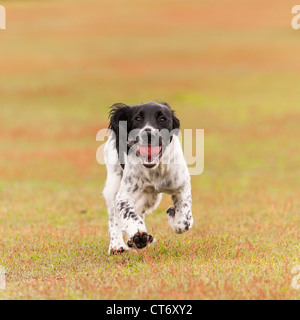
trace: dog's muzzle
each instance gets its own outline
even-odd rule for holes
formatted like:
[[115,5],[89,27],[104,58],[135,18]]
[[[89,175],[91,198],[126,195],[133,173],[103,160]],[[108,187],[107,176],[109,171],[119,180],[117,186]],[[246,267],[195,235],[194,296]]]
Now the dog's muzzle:
[[150,129],[146,129],[141,132],[141,133],[138,140],[137,147],[137,152],[141,159],[143,164],[146,168],[152,168],[156,166],[159,162],[160,158],[161,157],[163,148],[162,143],[162,138],[159,132],[153,131]]

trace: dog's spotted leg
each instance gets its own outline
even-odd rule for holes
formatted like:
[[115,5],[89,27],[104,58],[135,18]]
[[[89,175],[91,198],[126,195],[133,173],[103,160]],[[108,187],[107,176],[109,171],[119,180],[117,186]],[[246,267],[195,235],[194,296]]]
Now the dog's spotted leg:
[[121,224],[122,226],[122,231],[126,233],[128,240],[127,244],[129,248],[133,247],[139,249],[140,249],[145,247],[153,241],[153,237],[148,234],[146,226],[143,218],[143,214],[139,214],[136,210],[134,204],[136,200],[140,195],[137,188],[134,188],[136,194],[130,193],[124,189],[121,184],[121,187],[117,195],[117,206],[119,211]]
[[111,211],[110,210],[109,225],[109,232],[111,241],[110,242],[109,250],[109,254],[118,254],[126,252],[130,249],[128,247],[125,243],[123,239],[123,235],[121,231],[119,218],[115,211],[115,210]]
[[119,254],[125,252],[129,250],[128,246],[125,243],[123,239],[123,234],[121,230],[121,224],[115,199],[117,194],[121,179],[121,170],[118,165],[115,167],[109,168],[108,173],[107,181],[103,193],[106,201],[109,218],[109,223],[108,223],[110,239],[110,243],[108,253],[111,254]]
[[168,220],[169,226],[173,229],[175,233],[181,234],[187,231],[192,227],[193,223],[192,208],[191,210],[192,202],[190,186],[188,184],[179,192],[172,195],[172,199],[174,204],[175,205],[167,209]]

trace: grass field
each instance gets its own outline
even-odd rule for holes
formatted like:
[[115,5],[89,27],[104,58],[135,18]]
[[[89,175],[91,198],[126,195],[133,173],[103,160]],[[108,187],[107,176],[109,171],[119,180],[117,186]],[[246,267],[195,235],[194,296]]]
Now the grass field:
[[[134,0],[12,1],[3,1],[7,14],[7,30],[0,30],[0,263],[6,270],[7,290],[0,290],[0,299],[300,299],[300,292],[291,287],[293,266],[300,265],[299,225],[300,191],[300,112],[299,107],[300,77],[300,32],[290,28],[292,1],[249,0],[189,1]],[[105,203],[101,194],[106,176],[105,168],[96,163],[96,151],[100,144],[96,139],[97,130],[107,127],[107,108],[115,102],[134,104],[152,100],[165,100],[176,110],[183,128],[205,128],[205,169],[202,175],[192,177],[194,228],[186,234],[176,236],[168,226],[165,211],[172,201],[165,195],[157,211],[146,217],[148,229],[157,240],[156,244],[139,253],[112,257],[107,254],[109,242]]]

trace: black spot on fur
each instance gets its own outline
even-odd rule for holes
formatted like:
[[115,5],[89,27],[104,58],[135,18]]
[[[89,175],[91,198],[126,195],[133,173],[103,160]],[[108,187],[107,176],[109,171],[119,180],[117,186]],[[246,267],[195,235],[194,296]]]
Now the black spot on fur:
[[174,217],[175,217],[175,208],[173,207],[169,207],[166,212],[169,216]]

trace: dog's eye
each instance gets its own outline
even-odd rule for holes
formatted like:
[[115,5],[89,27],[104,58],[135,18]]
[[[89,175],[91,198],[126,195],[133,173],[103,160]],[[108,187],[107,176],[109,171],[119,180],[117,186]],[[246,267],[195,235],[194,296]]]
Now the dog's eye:
[[142,118],[139,116],[138,116],[134,119],[137,121],[142,121]]
[[158,121],[163,122],[167,121],[166,117],[163,117],[163,116],[158,119],[160,120]]

